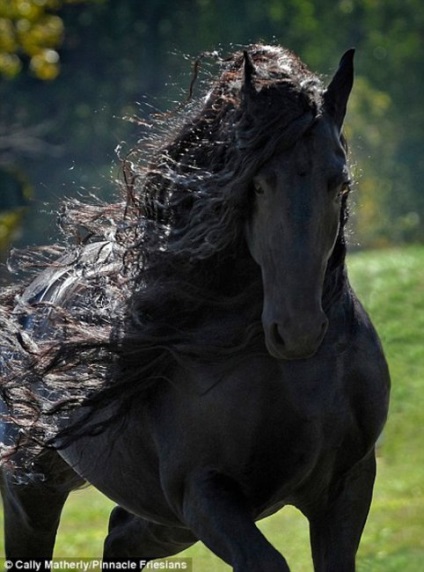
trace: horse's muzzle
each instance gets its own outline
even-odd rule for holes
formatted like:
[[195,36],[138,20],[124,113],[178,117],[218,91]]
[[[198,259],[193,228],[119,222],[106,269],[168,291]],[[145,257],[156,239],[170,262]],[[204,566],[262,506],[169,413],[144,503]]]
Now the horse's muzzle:
[[324,338],[328,328],[328,320],[323,311],[318,318],[314,319],[293,321],[294,322],[282,324],[275,322],[264,328],[266,345],[270,355],[278,359],[292,360],[299,359],[306,359],[311,357],[316,353]]

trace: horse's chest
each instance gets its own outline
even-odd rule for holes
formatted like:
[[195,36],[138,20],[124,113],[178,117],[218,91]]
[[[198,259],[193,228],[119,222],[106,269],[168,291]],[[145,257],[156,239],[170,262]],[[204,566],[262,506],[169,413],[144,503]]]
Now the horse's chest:
[[[196,374],[202,376],[202,383],[212,388],[203,393],[170,390],[155,411],[156,418],[162,421],[157,426],[157,443],[170,457],[177,449],[179,464],[185,456],[187,466],[200,462],[221,467],[228,472],[237,473],[245,480],[276,479],[289,481],[294,474],[298,480],[300,473],[308,473],[315,465],[320,455],[339,446],[341,436],[347,429],[347,403],[339,389],[334,370],[331,372],[321,366],[312,371],[298,364],[288,365],[284,369],[265,359],[257,359],[238,367],[217,383],[213,383],[214,376],[212,367]],[[200,382],[186,377],[184,383],[194,388],[199,387]]]

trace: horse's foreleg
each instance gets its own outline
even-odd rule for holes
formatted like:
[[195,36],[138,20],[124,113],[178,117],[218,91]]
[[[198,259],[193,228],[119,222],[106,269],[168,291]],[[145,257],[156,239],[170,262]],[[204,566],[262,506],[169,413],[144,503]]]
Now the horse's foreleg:
[[2,492],[4,512],[5,552],[7,558],[44,558],[48,559],[52,557],[55,539],[62,508],[68,495],[68,491],[57,492],[46,487],[43,483],[33,484],[17,484],[9,474],[3,474]]
[[231,479],[212,471],[203,471],[196,475],[193,475],[187,484],[184,496],[183,507],[184,520],[199,539],[217,555],[231,566],[235,572],[289,572],[289,568],[285,560],[272,546],[265,538],[256,526],[247,502],[236,483]]
[[49,451],[40,456],[33,468],[34,473],[44,476],[36,477],[30,474],[26,475],[23,483],[17,481],[14,474],[5,470],[2,472],[1,491],[3,499],[4,515],[5,551],[7,558],[41,558],[50,559],[52,555],[58,526],[62,509],[70,490],[82,485],[84,481],[63,461],[55,451]]
[[324,506],[319,507],[315,514],[309,515],[312,552],[315,572],[354,572],[356,554],[368,514],[371,501],[376,469],[374,452],[370,457],[359,464],[339,482],[335,483],[328,493],[328,499]]
[[104,559],[128,557],[138,557],[147,560],[171,556],[180,552],[195,543],[197,539],[189,530],[182,528],[176,528],[164,526],[150,522],[129,513],[121,507],[116,507],[112,512],[109,524],[109,533],[104,546]]

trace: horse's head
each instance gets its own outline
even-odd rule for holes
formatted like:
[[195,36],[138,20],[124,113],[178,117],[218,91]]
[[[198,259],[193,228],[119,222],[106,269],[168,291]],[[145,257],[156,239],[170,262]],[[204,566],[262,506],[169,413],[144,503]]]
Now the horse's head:
[[[353,49],[343,56],[338,70],[324,94],[320,111],[304,125],[302,133],[288,147],[284,145],[261,165],[253,179],[254,204],[246,230],[248,246],[252,256],[261,268],[264,296],[262,320],[267,348],[272,356],[282,359],[297,359],[310,357],[317,351],[327,331],[328,319],[322,307],[323,289],[327,266],[339,233],[343,195],[350,184],[345,151],[341,135],[341,129],[353,80]],[[249,76],[251,63],[247,62],[245,74]],[[302,117],[294,119],[302,126]],[[251,90],[249,97],[255,97],[255,92]]]

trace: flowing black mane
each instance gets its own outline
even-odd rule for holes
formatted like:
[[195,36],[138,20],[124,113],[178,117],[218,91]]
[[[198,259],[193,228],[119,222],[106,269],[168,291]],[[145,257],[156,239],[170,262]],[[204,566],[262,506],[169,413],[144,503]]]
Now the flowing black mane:
[[[106,404],[121,395],[121,410],[130,407],[135,395],[152,390],[172,370],[172,364],[219,355],[226,359],[250,344],[252,351],[265,352],[260,320],[262,283],[259,268],[248,253],[243,233],[252,206],[252,177],[278,150],[291,147],[312,127],[323,111],[323,84],[295,55],[279,47],[255,45],[220,61],[220,76],[213,81],[206,96],[165,121],[157,137],[143,142],[128,156],[123,165],[125,199],[114,204],[66,202],[60,216],[67,240],[60,255],[18,300],[9,296],[7,304],[16,310],[3,318],[7,336],[2,337],[7,374],[2,384],[3,395],[22,425],[39,423],[38,437],[43,440],[55,433],[43,429],[44,414],[72,408],[88,398],[91,404]],[[343,230],[347,215],[345,197],[339,234],[327,272],[323,303],[328,306],[343,284],[345,247]],[[46,402],[32,401],[34,387],[39,387],[42,378],[50,398]],[[28,332],[21,334],[18,325],[24,323]],[[53,397],[60,390],[60,403]],[[249,97],[253,89],[257,97]]]

